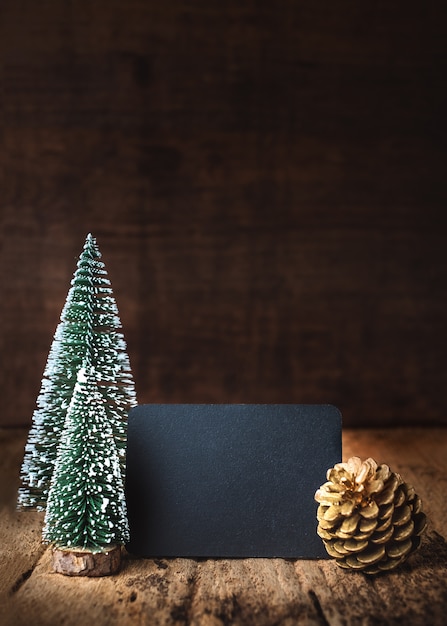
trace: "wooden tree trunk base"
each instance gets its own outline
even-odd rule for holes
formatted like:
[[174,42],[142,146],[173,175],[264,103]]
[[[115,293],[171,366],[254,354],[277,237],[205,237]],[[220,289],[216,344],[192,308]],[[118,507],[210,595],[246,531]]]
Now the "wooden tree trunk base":
[[95,553],[81,550],[73,550],[66,548],[53,548],[52,557],[52,563],[54,571],[68,576],[82,576],[97,577],[110,575],[119,571],[121,563],[121,546],[111,546],[109,550]]

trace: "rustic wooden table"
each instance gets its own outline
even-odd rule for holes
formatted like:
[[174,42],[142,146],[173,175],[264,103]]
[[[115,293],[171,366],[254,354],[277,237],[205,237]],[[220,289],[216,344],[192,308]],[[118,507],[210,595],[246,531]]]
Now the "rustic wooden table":
[[212,625],[232,624],[249,625],[361,625],[396,624],[434,626],[447,624],[447,517],[444,513],[447,478],[447,429],[394,429],[390,430],[345,430],[343,438],[343,455],[345,459],[354,454],[364,458],[370,456],[389,465],[415,487],[423,499],[430,524],[420,549],[399,570],[374,578],[342,570],[332,561],[298,561],[279,559],[182,559],[142,560],[126,556],[119,575],[100,579],[70,578],[51,572],[49,550],[40,544],[42,515],[33,512],[17,513],[14,508],[20,466],[27,432],[17,430],[0,430],[0,543],[0,625],[5,626],[65,626],[91,624],[95,626],[179,624]]

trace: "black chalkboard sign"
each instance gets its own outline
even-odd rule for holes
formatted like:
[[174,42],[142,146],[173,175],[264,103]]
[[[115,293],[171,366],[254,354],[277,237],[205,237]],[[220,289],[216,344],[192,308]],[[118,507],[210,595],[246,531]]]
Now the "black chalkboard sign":
[[332,405],[221,405],[158,405],[139,405],[129,412],[126,493],[130,530],[130,542],[126,548],[133,554],[148,557],[257,557],[326,558],[327,554],[317,533],[315,491],[325,481],[326,470],[341,460],[341,414]]

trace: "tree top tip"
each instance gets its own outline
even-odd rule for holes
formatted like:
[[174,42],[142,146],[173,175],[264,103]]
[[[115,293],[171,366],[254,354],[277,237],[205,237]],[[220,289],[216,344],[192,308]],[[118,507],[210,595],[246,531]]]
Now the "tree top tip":
[[96,239],[92,234],[93,233],[88,233],[85,240],[84,247],[84,251],[89,251],[99,258],[101,255],[97,244]]

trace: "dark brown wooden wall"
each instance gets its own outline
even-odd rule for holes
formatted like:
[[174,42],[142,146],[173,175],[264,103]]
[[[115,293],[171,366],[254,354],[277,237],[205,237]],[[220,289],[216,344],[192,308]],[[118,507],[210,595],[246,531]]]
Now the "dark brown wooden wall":
[[446,27],[444,3],[317,1],[245,2],[122,0],[68,2],[63,0],[1,2],[0,62],[2,135],[1,248],[1,424],[29,424],[49,347],[85,235],[91,231],[98,239],[120,309],[140,402],[331,402],[339,406],[348,425],[447,424],[446,257]]

